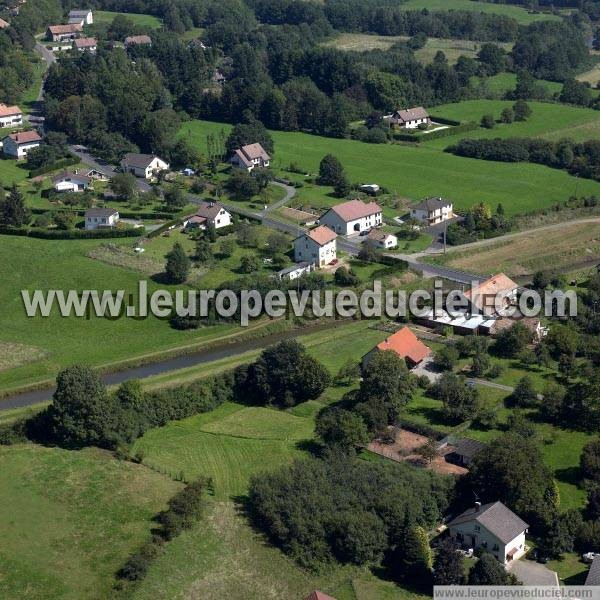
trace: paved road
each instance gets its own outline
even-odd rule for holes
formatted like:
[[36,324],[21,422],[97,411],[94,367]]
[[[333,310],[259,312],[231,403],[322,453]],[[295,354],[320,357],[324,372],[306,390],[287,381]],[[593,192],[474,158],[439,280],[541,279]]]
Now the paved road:
[[271,183],[276,186],[280,187],[285,190],[285,197],[271,205],[268,205],[265,210],[263,210],[261,214],[266,214],[266,213],[277,209],[287,204],[292,198],[296,196],[297,192],[295,187],[278,181],[272,181]]
[[[79,157],[82,162],[95,169],[103,173],[110,179],[118,173],[115,166],[95,157],[84,148],[78,145],[70,145],[69,148],[72,153]],[[138,189],[143,192],[148,192],[151,188],[150,184],[146,181],[140,178],[136,178]]]

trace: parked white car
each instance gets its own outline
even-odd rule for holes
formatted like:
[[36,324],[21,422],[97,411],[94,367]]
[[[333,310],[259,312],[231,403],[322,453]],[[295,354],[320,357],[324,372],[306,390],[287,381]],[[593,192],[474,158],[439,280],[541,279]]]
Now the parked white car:
[[600,556],[600,554],[599,553],[591,552],[587,552],[582,555],[582,558],[583,562],[588,563],[592,563],[594,560],[596,556]]

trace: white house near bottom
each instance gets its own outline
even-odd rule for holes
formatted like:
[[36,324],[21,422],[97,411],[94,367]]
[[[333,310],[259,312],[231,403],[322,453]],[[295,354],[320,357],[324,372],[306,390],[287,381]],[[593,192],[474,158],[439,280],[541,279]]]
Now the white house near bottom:
[[420,106],[411,108],[397,110],[385,120],[391,124],[396,125],[399,127],[409,129],[415,129],[421,124],[430,124],[430,118],[428,113],[424,107]]
[[106,228],[115,227],[119,220],[119,213],[115,209],[105,208],[93,208],[85,211],[85,230],[93,230],[101,228]]
[[320,219],[320,223],[326,225],[338,234],[347,235],[369,230],[382,224],[382,208],[374,202],[366,203],[357,199],[355,199],[335,206],[328,210]]
[[307,262],[313,264],[318,267],[326,266],[336,259],[336,240],[337,236],[335,232],[325,225],[320,226],[299,236],[294,242],[294,253],[296,262]]
[[314,270],[314,264],[307,262],[300,262],[302,263],[297,263],[289,267],[283,269],[279,271],[274,276],[281,281],[284,280],[292,281],[297,279],[301,277],[306,274],[308,274]]
[[437,198],[428,198],[419,203],[411,209],[411,218],[424,222],[428,225],[436,224],[450,219],[454,217],[453,210],[453,203],[439,197]]
[[528,524],[521,519],[502,503],[498,501],[493,503],[482,505],[478,503],[451,521],[448,526],[451,537],[462,546],[475,550],[480,548],[489,552],[504,564],[517,559],[524,555],[526,550],[525,535],[528,529]]
[[388,232],[383,231],[380,229],[371,229],[366,238],[365,242],[377,248],[385,249],[389,249],[397,247],[398,240],[396,236]]
[[57,192],[82,192],[91,187],[92,182],[92,178],[83,174],[64,172],[53,178],[54,190]]
[[189,218],[186,224],[186,228],[205,228],[210,225],[216,229],[228,226],[232,224],[232,216],[221,204],[214,202],[201,202],[195,215]]
[[0,128],[11,127],[15,127],[23,124],[23,114],[21,110],[18,106],[11,106],[0,103]]
[[130,173],[138,177],[146,179],[150,179],[157,175],[158,173],[169,169],[169,164],[157,156],[144,154],[132,153],[126,153],[120,164],[123,172]]
[[29,151],[40,146],[42,139],[35,130],[28,131],[10,134],[3,139],[3,153],[14,158],[21,159],[26,158]]
[[95,53],[97,49],[97,42],[96,38],[88,37],[90,38],[79,38],[74,40],[73,43],[72,48],[80,52],[87,52]]

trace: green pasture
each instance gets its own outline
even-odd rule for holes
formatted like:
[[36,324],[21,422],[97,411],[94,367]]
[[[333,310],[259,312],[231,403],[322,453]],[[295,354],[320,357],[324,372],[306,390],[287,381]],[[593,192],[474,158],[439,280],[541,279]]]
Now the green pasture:
[[146,14],[128,13],[123,13],[108,11],[101,11],[93,10],[94,23],[111,23],[116,16],[124,16],[133,21],[138,26],[151,29],[157,29],[163,27],[160,19],[154,16]]

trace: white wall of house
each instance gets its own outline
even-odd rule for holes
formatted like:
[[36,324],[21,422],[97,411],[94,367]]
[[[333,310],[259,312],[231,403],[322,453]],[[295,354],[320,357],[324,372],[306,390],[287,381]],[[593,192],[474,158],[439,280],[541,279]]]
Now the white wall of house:
[[133,174],[137,177],[146,179],[150,179],[161,171],[168,170],[169,166],[166,162],[156,156],[146,168],[131,165],[127,163],[122,163],[123,170]]
[[398,244],[397,237],[392,234],[388,234],[383,240],[379,240],[375,241],[375,245],[380,248],[386,249],[395,248]]
[[252,164],[248,166],[240,161],[239,157],[235,153],[230,160],[230,162],[234,167],[238,168],[245,169],[250,172],[256,167],[267,167],[271,164],[269,160],[264,160],[261,158],[255,158],[250,161]]
[[232,220],[231,215],[229,212],[222,208],[217,215],[212,223],[215,229],[217,229],[228,226],[232,224]]
[[94,230],[99,228],[114,227],[118,223],[120,214],[116,213],[108,217],[86,217],[85,224],[85,230]]
[[436,224],[447,220],[453,218],[453,204],[448,205],[435,210],[429,211],[422,209],[411,209],[411,217],[418,220],[426,222],[430,224]]
[[517,551],[512,558],[517,559],[524,555],[525,551],[525,532],[521,533],[508,543],[504,544],[501,540],[476,521],[474,520],[449,527],[450,537],[472,549],[484,548],[505,565],[508,561],[507,553],[516,547]]
[[66,179],[56,182],[53,189],[57,192],[81,192],[89,187],[89,183],[86,181],[74,178],[70,179]]
[[294,245],[295,262],[308,262],[314,264],[318,267],[326,266],[336,259],[336,239],[322,246],[313,240],[308,235],[304,235],[295,240]]
[[13,115],[5,116],[0,117],[0,128],[18,126],[23,124],[23,118],[22,114],[17,114]]
[[413,129],[417,128],[420,124],[425,123],[429,123],[429,119],[425,118],[421,119],[417,119],[409,121],[399,123],[400,127],[402,127],[408,129]]
[[17,144],[9,137],[4,140],[3,146],[3,150],[4,154],[11,156],[18,159],[26,158],[27,154],[31,149],[36,148],[40,146],[40,142],[33,142],[25,144]]
[[338,234],[345,235],[349,235],[371,229],[371,228],[379,226],[382,224],[382,212],[358,219],[346,222],[334,211],[330,210],[320,219],[320,223],[326,225]]

